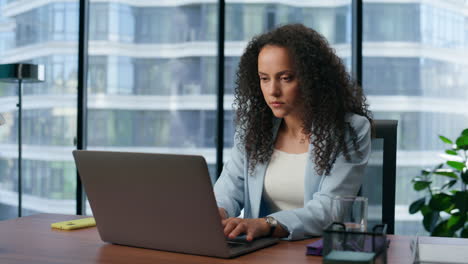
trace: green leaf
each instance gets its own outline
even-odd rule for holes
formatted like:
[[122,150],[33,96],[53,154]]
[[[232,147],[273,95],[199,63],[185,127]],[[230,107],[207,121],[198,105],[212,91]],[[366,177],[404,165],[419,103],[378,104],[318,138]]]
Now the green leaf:
[[433,173],[437,175],[439,175],[446,176],[451,178],[458,179],[458,177],[456,173],[451,169],[438,169],[433,172]]
[[466,129],[464,129],[461,134],[463,136],[468,136],[468,128]]
[[425,205],[421,207],[421,212],[423,215],[424,216],[428,214],[432,213],[432,209],[429,208],[429,206]]
[[458,153],[456,151],[452,150],[446,150],[445,153],[451,155],[458,155]]
[[449,161],[445,162],[451,167],[457,169],[455,170],[462,171],[464,167],[465,169],[465,164],[461,162],[453,161]]
[[465,227],[462,231],[460,235],[462,238],[468,238],[468,227]]
[[443,190],[445,188],[450,188],[457,183],[457,180],[447,180],[445,184],[441,186],[441,190]]
[[421,180],[418,180],[414,181],[414,190],[419,191],[426,189],[428,187],[429,187],[432,182],[432,181]]
[[448,228],[447,223],[449,221],[445,220],[444,220],[437,225],[431,233],[431,236],[444,237],[452,237],[454,236],[454,232],[450,229]]
[[454,209],[457,210],[459,209],[455,209],[455,205],[452,203],[449,208],[448,208],[445,210],[443,211],[447,213],[447,214],[451,214],[452,211],[453,213]]
[[447,227],[453,231],[457,231],[459,229],[463,227],[466,221],[466,214],[462,215],[458,214],[457,215],[453,215],[449,218],[447,223]]
[[[439,219],[440,218],[439,213],[440,212],[434,211],[430,211],[430,212],[425,214],[423,220],[423,225],[426,231],[430,232],[434,229],[435,225]],[[421,210],[422,212],[423,210],[424,206]]]
[[414,214],[418,212],[422,207],[425,203],[425,199],[424,197],[422,198],[417,200],[412,203],[409,208],[409,212],[410,214]]
[[468,150],[468,137],[467,135],[463,135],[461,136],[456,140],[456,144],[459,149]]
[[454,201],[456,208],[458,208],[461,214],[466,214],[468,207],[468,192],[466,191],[456,191],[454,197]]
[[428,169],[425,169],[421,171],[421,174],[425,176],[426,176],[432,173],[432,170]]
[[441,193],[433,195],[429,203],[429,207],[435,211],[443,211],[449,208],[452,204],[452,196],[448,195],[444,193]]
[[445,143],[449,144],[453,144],[453,142],[449,139],[441,135],[439,135],[439,138]]
[[468,184],[468,168],[464,168],[464,169],[461,173],[461,177],[464,183],[467,184]]
[[420,176],[415,176],[412,180],[413,184],[415,181],[419,181],[424,180],[426,179]]

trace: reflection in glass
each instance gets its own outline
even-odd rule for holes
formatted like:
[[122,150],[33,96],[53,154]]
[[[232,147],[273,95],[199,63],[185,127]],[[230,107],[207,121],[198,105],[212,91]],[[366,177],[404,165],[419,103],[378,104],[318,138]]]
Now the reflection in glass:
[[421,227],[422,216],[418,215],[409,215],[408,205],[418,197],[409,181],[423,168],[432,167],[440,162],[437,154],[444,148],[437,135],[441,134],[454,137],[468,124],[468,108],[466,107],[468,78],[467,52],[468,48],[466,25],[468,3],[464,1],[449,1],[436,0],[422,3],[403,3],[399,1],[387,1],[380,3],[373,1],[364,1],[363,14],[363,85],[376,119],[399,119],[398,132],[398,141],[396,201],[396,234],[415,234]]
[[[78,27],[78,1],[52,2],[32,6],[26,1],[10,1],[0,0],[0,63],[24,62],[45,65],[46,82],[24,86],[23,113],[23,159],[22,163],[23,187],[23,215],[41,212],[54,213],[75,213],[76,172],[71,154],[76,131],[77,51]],[[0,85],[0,112],[7,118],[7,124],[0,128],[0,219],[4,219],[16,217],[18,194],[17,163],[17,89],[7,85]]]
[[212,178],[215,178],[216,149],[214,140],[216,132],[216,59],[217,5],[213,3],[196,3],[186,4],[176,1],[164,5],[157,1],[138,3],[110,1],[90,4],[90,31],[88,85],[89,96],[88,109],[88,149],[161,153],[192,154],[203,155],[208,163]]

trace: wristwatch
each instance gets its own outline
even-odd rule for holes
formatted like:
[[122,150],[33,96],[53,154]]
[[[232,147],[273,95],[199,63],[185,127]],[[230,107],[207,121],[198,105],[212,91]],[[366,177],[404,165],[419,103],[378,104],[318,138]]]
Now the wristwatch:
[[265,219],[266,223],[270,225],[270,230],[267,236],[269,236],[273,235],[274,232],[277,226],[278,226],[278,222],[274,217],[270,216],[266,216]]

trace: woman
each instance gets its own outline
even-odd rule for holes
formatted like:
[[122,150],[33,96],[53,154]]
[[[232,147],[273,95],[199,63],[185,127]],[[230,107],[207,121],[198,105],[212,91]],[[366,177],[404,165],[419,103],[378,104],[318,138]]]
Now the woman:
[[[325,38],[315,31],[298,24],[280,27],[251,40],[240,60],[235,90],[236,122],[236,134],[230,160],[225,163],[222,173],[214,188],[215,194],[226,236],[232,238],[245,233],[249,241],[257,237],[272,236],[295,240],[321,234],[323,229],[330,221],[331,198],[338,195],[356,195],[361,184],[365,167],[369,158],[372,120],[361,88],[352,81],[343,64],[330,47]],[[236,218],[244,208],[244,218]]]

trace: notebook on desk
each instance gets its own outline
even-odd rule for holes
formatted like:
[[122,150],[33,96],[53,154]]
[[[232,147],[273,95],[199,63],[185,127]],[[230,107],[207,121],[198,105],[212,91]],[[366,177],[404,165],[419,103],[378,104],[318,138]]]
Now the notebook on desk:
[[123,245],[192,254],[226,258],[238,256],[277,243],[278,239],[274,238],[263,238],[249,242],[240,240],[228,242],[224,235],[206,163],[203,157],[190,155],[155,154],[94,151],[82,151],[78,150],[72,152],[96,221],[98,231],[103,241]]
[[417,263],[424,264],[435,264],[433,263],[442,264],[464,264],[468,263],[468,246],[464,245],[455,245],[437,244],[433,244],[419,243],[418,259]]

